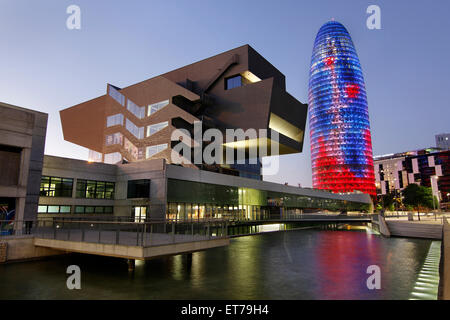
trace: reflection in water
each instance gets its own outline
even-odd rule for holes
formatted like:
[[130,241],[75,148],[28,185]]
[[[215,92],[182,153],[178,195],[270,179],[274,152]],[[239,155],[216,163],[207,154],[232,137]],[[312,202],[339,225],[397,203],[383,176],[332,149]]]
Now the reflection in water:
[[[331,231],[309,230],[278,232],[232,239],[230,246],[195,253],[151,260],[137,263],[135,272],[128,272],[126,260],[120,259],[76,254],[39,261],[0,265],[0,299],[210,299],[408,299],[427,255],[431,241],[415,239],[384,238],[363,230],[357,231]],[[66,287],[66,267],[72,264],[79,265],[82,273],[82,289],[70,291]],[[368,276],[366,272],[368,265],[378,265],[381,269],[381,290],[368,290],[366,286]]]
[[316,299],[348,299],[371,298],[375,299],[379,298],[377,290],[369,290],[366,285],[366,279],[370,276],[366,273],[367,267],[382,260],[379,255],[381,252],[378,247],[374,247],[374,241],[369,238],[362,242],[360,233],[354,232],[349,232],[340,231],[336,232],[324,232],[320,234],[317,244],[317,249],[315,253],[315,262],[318,272],[322,275],[319,280],[316,295]]

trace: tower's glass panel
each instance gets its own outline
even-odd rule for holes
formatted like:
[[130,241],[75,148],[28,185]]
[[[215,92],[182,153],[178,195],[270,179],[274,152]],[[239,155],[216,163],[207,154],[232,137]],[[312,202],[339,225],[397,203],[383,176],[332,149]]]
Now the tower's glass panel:
[[335,21],[330,21],[321,27],[316,37],[311,62],[309,86],[309,115],[311,150],[313,184],[314,188],[325,189],[338,193],[344,193],[358,191],[375,195],[375,184],[370,127],[364,79],[358,57],[349,33],[343,25]]

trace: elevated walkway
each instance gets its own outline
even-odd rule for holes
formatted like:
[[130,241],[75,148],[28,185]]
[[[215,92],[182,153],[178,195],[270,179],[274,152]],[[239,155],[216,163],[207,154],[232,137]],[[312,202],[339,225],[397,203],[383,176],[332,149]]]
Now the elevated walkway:
[[176,223],[128,223],[97,221],[99,222],[72,221],[68,222],[44,222],[34,231],[34,246],[42,247],[65,251],[116,257],[129,259],[142,260],[168,255],[187,253],[228,245],[230,240],[226,235],[226,226],[221,223]]

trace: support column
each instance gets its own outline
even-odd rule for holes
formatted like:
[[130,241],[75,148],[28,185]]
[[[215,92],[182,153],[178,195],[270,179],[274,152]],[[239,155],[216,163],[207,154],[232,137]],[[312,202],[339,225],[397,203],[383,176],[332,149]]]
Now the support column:
[[135,269],[135,260],[133,259],[127,259],[128,266],[128,270],[130,271],[134,271]]
[[187,253],[186,255],[185,253],[186,261],[186,266],[188,271],[190,271],[192,266],[192,253]]

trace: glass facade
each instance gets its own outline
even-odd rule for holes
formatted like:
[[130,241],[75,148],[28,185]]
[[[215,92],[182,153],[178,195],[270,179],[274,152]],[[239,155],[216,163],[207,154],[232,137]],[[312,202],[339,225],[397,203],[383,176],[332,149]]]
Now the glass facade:
[[104,213],[109,214],[113,213],[113,207],[111,206],[75,206],[75,213],[78,214],[100,214]]
[[120,133],[113,133],[115,134],[106,135],[106,139],[105,143],[107,146],[112,145],[117,145],[115,144],[122,145],[123,145],[123,135]]
[[161,145],[156,145],[147,147],[146,150],[146,158],[149,158],[158,153],[168,148],[168,144],[159,144]]
[[226,219],[249,220],[260,220],[269,219],[275,212],[275,216],[297,214],[301,213],[303,209],[311,208],[338,211],[345,209],[351,211],[367,211],[371,208],[368,204],[321,198],[311,197],[246,188],[202,183],[173,179],[168,179],[167,194],[167,210],[166,215],[167,219],[189,220],[202,219]]
[[131,133],[137,138],[140,139],[144,138],[144,127],[139,127],[137,126],[128,119],[126,119],[126,129]]
[[149,198],[150,194],[150,180],[148,179],[141,179],[139,180],[129,180],[128,183],[127,194],[127,198]]
[[359,60],[350,35],[343,25],[335,21],[330,21],[321,27],[315,40],[311,62],[309,86],[309,108],[311,152],[313,183],[314,188],[325,189],[338,193],[352,192],[357,190],[372,195],[376,194],[371,138],[368,109],[364,80]]
[[169,100],[166,100],[164,101],[149,105],[148,108],[148,113],[147,115],[149,116],[163,108],[169,104]]
[[71,213],[71,206],[65,205],[39,205],[38,208],[38,213]]
[[77,184],[76,197],[79,198],[103,199],[114,199],[115,182],[107,182],[90,180],[78,179]]
[[163,129],[168,126],[168,121],[164,121],[166,122],[163,122],[147,126],[147,137],[152,135],[157,132]]
[[127,109],[132,113],[138,118],[140,119],[144,118],[145,114],[145,107],[140,107],[134,103],[134,102],[129,99],[127,101]]
[[42,176],[41,180],[40,189],[40,196],[49,197],[72,197],[73,183],[73,179],[69,178],[52,177],[46,176]]
[[145,206],[133,206],[132,209],[132,216],[134,217],[134,221],[137,222],[145,222],[147,214],[147,207]]
[[226,79],[226,90],[229,90],[238,87],[242,86],[242,77],[241,75],[237,75]]
[[89,150],[88,155],[88,161],[91,162],[102,162],[102,160],[103,154],[99,152],[93,150]]
[[120,104],[123,106],[125,105],[125,97],[116,89],[112,86],[110,85],[108,86],[108,90],[109,96],[110,96]]
[[107,117],[107,127],[109,127],[117,125],[123,125],[123,122],[124,118],[123,114],[116,114]]
[[115,152],[113,153],[105,154],[104,159],[104,163],[111,164],[115,164],[122,161],[122,157],[120,153],[119,152]]

